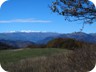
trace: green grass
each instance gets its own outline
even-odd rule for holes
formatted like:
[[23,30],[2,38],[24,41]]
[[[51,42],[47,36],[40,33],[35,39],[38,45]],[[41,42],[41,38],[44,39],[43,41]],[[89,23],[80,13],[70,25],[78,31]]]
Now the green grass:
[[6,65],[11,62],[16,62],[20,60],[34,57],[45,56],[49,56],[56,53],[65,52],[63,51],[67,52],[67,51],[63,49],[49,48],[42,49],[40,48],[35,48],[37,49],[33,48],[35,49],[30,49],[16,50],[17,51],[13,50],[6,50],[0,51],[0,63],[4,65]]

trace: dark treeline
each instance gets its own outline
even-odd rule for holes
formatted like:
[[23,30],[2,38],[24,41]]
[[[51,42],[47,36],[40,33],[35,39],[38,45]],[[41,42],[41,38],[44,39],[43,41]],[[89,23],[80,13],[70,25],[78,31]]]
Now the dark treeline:
[[0,42],[0,50],[12,49],[16,49],[16,48],[12,46],[5,43]]

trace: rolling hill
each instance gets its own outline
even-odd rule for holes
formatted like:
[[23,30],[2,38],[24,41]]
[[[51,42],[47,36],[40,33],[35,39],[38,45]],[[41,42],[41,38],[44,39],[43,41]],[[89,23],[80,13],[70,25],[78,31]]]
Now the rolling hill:
[[27,32],[29,33],[25,32],[15,32],[9,33],[11,32],[7,33],[9,32],[5,33],[0,33],[0,42],[2,43],[6,43],[4,44],[10,45],[14,47],[21,48],[28,47],[26,46],[30,45],[34,44],[32,45],[39,44],[46,44],[50,41],[56,38],[69,38],[76,39],[77,40],[86,42],[91,43],[96,43],[96,33],[91,33],[89,34],[81,32],[77,32],[64,34],[49,32]]

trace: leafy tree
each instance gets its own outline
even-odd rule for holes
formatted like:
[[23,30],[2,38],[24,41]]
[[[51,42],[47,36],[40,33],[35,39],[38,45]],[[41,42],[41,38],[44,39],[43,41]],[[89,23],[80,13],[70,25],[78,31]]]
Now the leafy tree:
[[86,24],[92,24],[96,19],[96,9],[94,4],[88,0],[54,0],[50,6],[49,6],[51,10],[55,13],[59,13],[57,14],[61,15],[65,17],[65,20],[72,21],[76,21],[80,20],[84,22],[83,25]]

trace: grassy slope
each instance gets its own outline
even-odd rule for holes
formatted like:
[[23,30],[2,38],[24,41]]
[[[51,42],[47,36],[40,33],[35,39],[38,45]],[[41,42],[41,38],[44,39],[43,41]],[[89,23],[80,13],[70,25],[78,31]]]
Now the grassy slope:
[[[96,62],[95,63],[96,59],[96,49],[93,48],[95,47],[89,48],[91,47],[87,48],[88,47],[84,48],[83,48],[73,51],[62,49],[51,48],[41,49],[37,48],[39,49],[32,49],[16,50],[12,50],[0,51],[0,62],[4,63],[3,64],[3,68],[6,70],[9,70],[11,72],[64,72],[62,71],[69,72],[87,72],[91,70],[94,66]],[[44,57],[39,57],[39,56],[43,56]],[[47,58],[44,56],[48,56]],[[55,54],[57,55],[54,55]],[[52,55],[54,56],[51,56]],[[34,58],[35,57],[37,58]],[[11,63],[12,62],[14,63]]]
[[65,52],[63,51],[67,52],[67,51],[63,49],[50,48],[48,49],[49,48],[42,49],[39,48],[35,49],[28,49],[18,50],[14,51],[16,50],[10,50],[0,51],[0,60],[1,64],[5,64],[4,65],[9,63],[12,62],[16,62],[23,59],[35,57],[42,56],[49,56],[56,53]]

